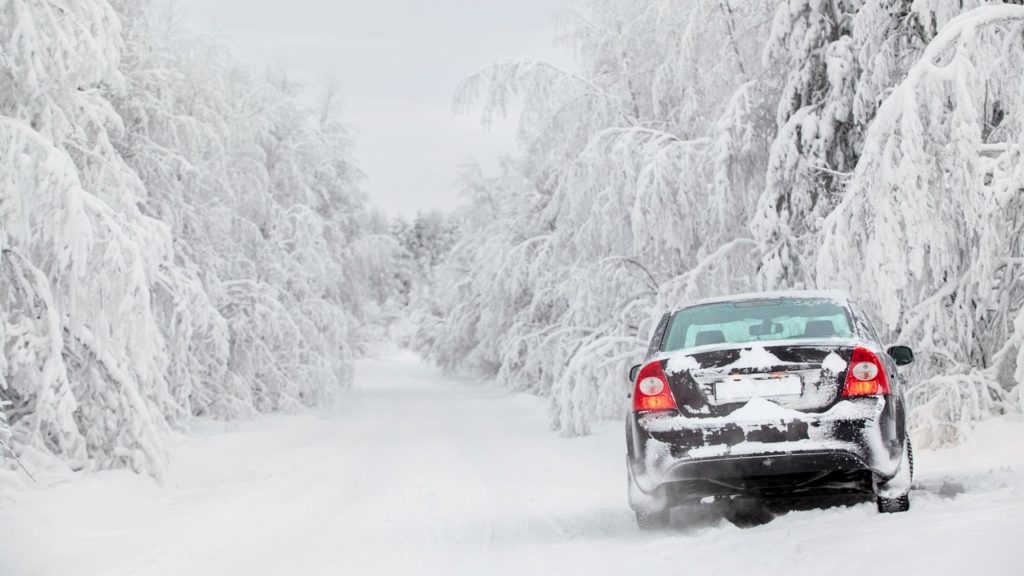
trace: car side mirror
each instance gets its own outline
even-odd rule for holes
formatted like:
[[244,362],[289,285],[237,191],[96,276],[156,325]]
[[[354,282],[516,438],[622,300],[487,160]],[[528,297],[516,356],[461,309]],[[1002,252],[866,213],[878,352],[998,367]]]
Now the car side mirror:
[[886,351],[893,360],[897,366],[903,366],[908,365],[914,362],[914,354],[911,348],[904,346],[892,346]]
[[640,364],[632,366],[629,372],[629,379],[630,383],[635,383],[637,377],[641,366]]

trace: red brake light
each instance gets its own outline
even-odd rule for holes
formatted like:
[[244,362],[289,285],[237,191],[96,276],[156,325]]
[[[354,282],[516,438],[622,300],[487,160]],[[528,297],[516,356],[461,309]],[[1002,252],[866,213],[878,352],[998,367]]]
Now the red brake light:
[[659,361],[654,361],[643,367],[638,374],[633,393],[633,412],[672,410],[677,409],[677,405],[669,387],[667,379]]
[[883,365],[876,354],[864,348],[856,347],[853,352],[847,371],[847,375],[843,393],[843,397],[890,395],[890,386]]

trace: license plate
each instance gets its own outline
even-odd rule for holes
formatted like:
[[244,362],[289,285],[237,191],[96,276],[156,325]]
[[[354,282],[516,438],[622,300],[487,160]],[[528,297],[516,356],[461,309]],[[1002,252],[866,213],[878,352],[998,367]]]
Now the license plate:
[[796,374],[774,377],[756,377],[744,376],[730,377],[715,384],[715,393],[717,401],[724,401],[765,397],[800,395],[802,391],[801,379]]

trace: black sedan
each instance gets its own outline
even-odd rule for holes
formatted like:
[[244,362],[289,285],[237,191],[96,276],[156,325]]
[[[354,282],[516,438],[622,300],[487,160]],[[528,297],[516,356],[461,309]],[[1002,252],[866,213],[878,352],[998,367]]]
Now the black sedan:
[[627,421],[628,497],[641,528],[659,528],[667,523],[671,506],[709,497],[751,496],[764,499],[849,493],[873,494],[880,512],[908,511],[912,471],[912,451],[906,428],[903,378],[896,367],[913,362],[913,351],[901,345],[884,350],[864,314],[845,295],[825,291],[743,295],[700,302],[663,316],[653,336],[645,363],[631,369],[632,405]]

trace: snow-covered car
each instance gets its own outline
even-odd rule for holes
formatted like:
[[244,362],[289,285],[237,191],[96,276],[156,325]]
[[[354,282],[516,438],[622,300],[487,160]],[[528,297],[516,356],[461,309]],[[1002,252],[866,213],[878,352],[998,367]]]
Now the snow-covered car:
[[913,362],[913,350],[904,346],[883,347],[864,314],[844,293],[808,291],[741,295],[702,301],[665,315],[654,332],[645,363],[630,370],[632,408],[627,419],[628,498],[641,528],[658,528],[668,523],[670,507],[708,497],[750,496],[766,499],[846,493],[873,495],[881,512],[908,511],[913,464],[911,446],[905,424],[904,379],[897,368]]

